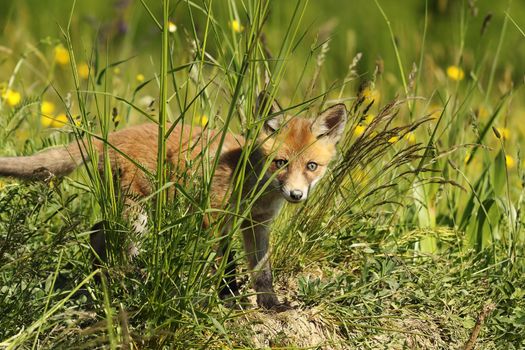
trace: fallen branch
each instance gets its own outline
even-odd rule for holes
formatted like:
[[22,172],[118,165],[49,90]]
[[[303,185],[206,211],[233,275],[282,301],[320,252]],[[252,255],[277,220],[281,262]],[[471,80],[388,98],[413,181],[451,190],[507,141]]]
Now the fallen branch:
[[494,310],[495,306],[495,304],[491,302],[487,302],[484,306],[482,310],[479,315],[475,325],[472,330],[470,337],[468,341],[464,346],[464,350],[470,350],[474,349],[475,344],[479,335],[481,328],[487,316]]

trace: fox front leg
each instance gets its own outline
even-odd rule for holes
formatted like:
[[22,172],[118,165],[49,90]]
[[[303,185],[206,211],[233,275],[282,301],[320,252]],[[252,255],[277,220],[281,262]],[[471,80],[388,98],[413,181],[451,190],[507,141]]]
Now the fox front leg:
[[242,225],[243,236],[245,252],[248,260],[248,264],[251,272],[253,286],[257,294],[257,302],[258,306],[267,309],[276,309],[281,305],[273,289],[273,281],[271,268],[269,242],[269,220],[245,220]]
[[237,281],[237,271],[235,259],[235,251],[231,249],[231,241],[229,238],[225,238],[223,242],[220,245],[218,252],[222,259],[226,259],[226,265],[222,279],[219,288],[219,297],[223,300],[233,296],[234,297],[239,295],[239,287]]

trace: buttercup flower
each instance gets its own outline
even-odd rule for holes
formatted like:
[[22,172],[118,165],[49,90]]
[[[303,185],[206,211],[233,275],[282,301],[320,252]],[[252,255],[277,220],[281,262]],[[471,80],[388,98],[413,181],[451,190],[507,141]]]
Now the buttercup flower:
[[77,67],[78,75],[81,79],[87,80],[89,78],[90,70],[90,69],[87,63],[83,62],[84,63],[80,63]]
[[204,114],[200,116],[195,116],[192,122],[193,124],[199,126],[204,127],[206,126],[208,122],[208,118],[206,114],[205,116]]
[[460,81],[464,79],[464,72],[460,67],[452,65],[447,68],[447,76],[452,80],[456,81]]
[[54,49],[54,54],[55,62],[56,62],[61,65],[66,65],[69,63],[70,57],[69,58],[69,53],[66,48],[65,49],[63,45],[57,45]]
[[405,136],[404,136],[407,141],[412,144],[415,144],[416,142],[416,138],[414,133],[412,132],[407,133]]
[[360,136],[365,133],[366,127],[362,125],[357,125],[354,129],[354,135],[359,137]]
[[63,126],[68,123],[68,119],[65,113],[59,113],[54,119],[52,125],[52,127],[58,128]]
[[51,126],[53,122],[53,117],[45,115],[41,115],[40,122],[42,127],[45,128],[51,127]]
[[61,113],[56,116],[42,115],[41,118],[41,123],[42,127],[60,128],[64,126],[64,125],[68,123],[68,119],[65,113]]
[[509,167],[509,169],[514,167],[516,162],[512,156],[506,155],[505,158],[505,162],[508,169]]
[[365,118],[364,122],[368,125],[371,124],[375,117],[375,115],[371,113],[370,113],[366,115]]
[[3,100],[5,100],[9,106],[13,107],[19,104],[21,100],[21,95],[19,92],[9,89],[8,89],[3,92],[1,96]]
[[229,22],[229,26],[231,27],[233,31],[237,33],[242,33],[240,32],[244,31],[244,26],[237,20],[233,20]]
[[363,104],[366,106],[371,105],[369,104],[375,103],[377,104],[381,96],[379,90],[375,89],[372,89],[369,85],[362,90],[360,94],[363,99]]
[[51,102],[43,100],[41,104],[41,114],[46,116],[50,116],[54,111],[55,109],[55,105]]
[[144,81],[145,79],[145,78],[143,74],[140,73],[136,75],[136,80],[140,83]]
[[394,143],[398,141],[399,139],[399,137],[398,136],[394,136],[390,138],[389,137],[388,142],[393,144]]

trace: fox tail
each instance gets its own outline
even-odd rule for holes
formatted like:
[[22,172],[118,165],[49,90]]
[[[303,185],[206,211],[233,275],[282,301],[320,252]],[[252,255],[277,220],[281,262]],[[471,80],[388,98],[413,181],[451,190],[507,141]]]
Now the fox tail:
[[31,180],[45,180],[53,176],[66,176],[83,163],[84,160],[87,156],[86,152],[82,152],[76,141],[69,145],[45,150],[30,156],[10,157],[0,157],[0,176],[6,176]]

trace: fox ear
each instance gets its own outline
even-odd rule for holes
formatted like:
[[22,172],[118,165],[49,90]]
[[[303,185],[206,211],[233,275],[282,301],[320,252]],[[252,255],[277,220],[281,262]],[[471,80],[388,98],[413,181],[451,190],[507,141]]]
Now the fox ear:
[[343,104],[337,104],[330,107],[323,111],[314,121],[311,126],[311,131],[318,139],[324,137],[330,138],[334,143],[337,143],[341,137],[344,131],[347,119],[347,115],[346,106]]
[[265,130],[269,133],[273,133],[279,129],[284,119],[282,114],[277,114],[282,111],[282,109],[277,101],[270,96],[266,91],[262,91],[257,98],[255,109],[255,115],[257,118],[261,118],[265,120],[264,125]]

